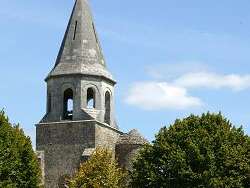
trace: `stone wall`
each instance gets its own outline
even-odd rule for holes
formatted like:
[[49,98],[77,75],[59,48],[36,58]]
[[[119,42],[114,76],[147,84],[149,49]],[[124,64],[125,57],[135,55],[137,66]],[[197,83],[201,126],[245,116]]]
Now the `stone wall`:
[[45,177],[45,188],[54,188],[58,187],[58,180],[62,177],[66,175],[73,175],[79,166],[82,159],[82,155],[83,151],[87,148],[95,148],[95,122],[88,122],[75,122],[55,123],[41,124],[37,125],[37,151],[44,151]]
[[96,144],[97,148],[98,146],[107,147],[115,151],[115,145],[120,136],[120,135],[124,134],[122,132],[109,126],[109,125],[101,123],[99,123],[99,124],[96,128],[95,132],[97,133],[95,134]]
[[44,156],[44,152],[42,151],[36,151],[37,159],[38,159],[41,171],[41,186],[43,186],[45,182],[44,183],[45,179],[45,172],[44,174],[45,170]]
[[143,145],[147,144],[149,142],[135,129],[126,134],[121,135],[118,141],[117,140],[115,151],[119,166],[120,166],[127,169],[128,170],[132,170],[132,163],[134,159],[138,153],[140,149]]
[[115,148],[115,144],[117,140],[122,133],[119,131],[105,124],[93,120],[91,121],[73,121],[53,123],[42,123],[37,125],[37,151],[44,153],[44,163],[45,185],[46,188],[57,188],[58,186],[59,180],[66,176],[72,176],[78,168],[82,160],[86,160],[88,156],[84,156],[87,150],[92,151],[98,146],[106,147]]
[[143,145],[127,144],[118,144],[115,149],[116,157],[119,166],[128,170],[132,170],[132,163],[139,151],[142,146]]

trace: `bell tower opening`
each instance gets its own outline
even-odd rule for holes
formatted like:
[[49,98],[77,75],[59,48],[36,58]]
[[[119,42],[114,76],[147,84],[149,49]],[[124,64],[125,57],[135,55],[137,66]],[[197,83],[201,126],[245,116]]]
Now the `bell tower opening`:
[[73,91],[72,89],[68,89],[64,91],[64,96],[63,111],[63,119],[66,120],[72,120],[73,118],[73,107],[74,103],[73,98]]
[[111,100],[110,102],[111,98],[110,93],[107,91],[105,94],[105,113],[104,122],[108,124],[110,124],[110,120],[111,106]]
[[92,109],[96,108],[95,107],[95,92],[93,88],[88,88],[87,93],[87,108]]

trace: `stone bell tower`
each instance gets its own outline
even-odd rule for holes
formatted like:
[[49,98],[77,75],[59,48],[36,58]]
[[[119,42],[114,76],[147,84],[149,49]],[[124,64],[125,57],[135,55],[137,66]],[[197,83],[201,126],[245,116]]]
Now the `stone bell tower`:
[[77,169],[81,161],[87,158],[90,153],[98,146],[107,146],[111,148],[115,148],[115,144],[119,138],[123,133],[119,131],[115,121],[114,112],[114,87],[116,83],[107,69],[95,28],[87,0],[76,0],[70,19],[55,65],[45,80],[47,84],[47,111],[44,117],[36,126],[37,139],[36,142],[37,150],[44,161],[44,175],[46,188],[54,188],[58,187],[62,178],[66,176],[71,176]]

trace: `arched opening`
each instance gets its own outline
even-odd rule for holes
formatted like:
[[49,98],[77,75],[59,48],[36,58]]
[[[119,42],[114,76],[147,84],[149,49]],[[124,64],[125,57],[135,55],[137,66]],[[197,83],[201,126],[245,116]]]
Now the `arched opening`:
[[109,92],[107,91],[105,94],[105,113],[104,122],[108,124],[110,124],[110,120],[111,106],[111,97]]
[[66,120],[72,120],[73,118],[73,93],[72,89],[67,89],[66,91],[65,89],[64,96],[63,112],[63,118]]
[[92,109],[96,108],[95,107],[95,92],[93,88],[88,88],[87,93],[87,108]]

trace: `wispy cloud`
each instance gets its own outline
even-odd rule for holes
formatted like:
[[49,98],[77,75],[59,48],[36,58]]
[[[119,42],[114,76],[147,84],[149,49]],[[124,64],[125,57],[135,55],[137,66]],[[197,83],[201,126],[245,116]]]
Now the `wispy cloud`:
[[227,74],[224,75],[211,72],[199,72],[195,73],[189,73],[185,74],[174,81],[174,84],[180,86],[180,87],[191,88],[203,88],[216,89],[227,88],[236,91],[241,91],[250,88],[250,75]]
[[[143,82],[138,82],[132,85],[127,96],[126,101],[128,104],[133,105],[146,110],[176,109],[181,109],[181,110],[194,107],[201,107],[204,103],[200,97],[193,96],[189,93],[193,89],[204,89],[204,88],[212,90],[217,89],[227,89],[231,90],[235,92],[240,92],[244,90],[250,89],[250,74],[243,75],[239,74],[221,74],[214,72],[208,70],[210,69],[201,63],[191,62],[192,63],[176,64],[173,66],[168,66],[168,65],[150,69],[147,70],[153,78],[151,79],[154,81]],[[162,80],[160,81],[155,81],[156,80]]]
[[164,80],[174,79],[179,76],[188,73],[201,72],[205,71],[209,71],[212,69],[203,63],[198,61],[184,61],[182,62],[173,62],[170,64],[162,64],[151,66],[146,67],[146,71],[153,79],[157,79]]
[[127,98],[126,101],[128,104],[134,105],[147,110],[173,109],[185,109],[185,108],[201,106],[202,104],[201,100],[198,98],[189,96],[185,88],[175,86],[171,85],[166,82],[140,82],[133,85],[130,90]]

